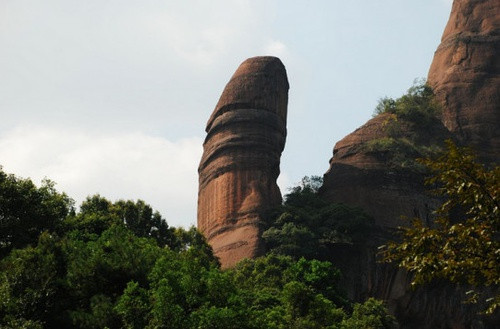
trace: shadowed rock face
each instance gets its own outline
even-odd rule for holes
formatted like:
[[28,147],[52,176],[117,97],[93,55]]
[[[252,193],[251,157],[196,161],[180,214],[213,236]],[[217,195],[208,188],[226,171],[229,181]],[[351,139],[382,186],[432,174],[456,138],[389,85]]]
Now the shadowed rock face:
[[[372,119],[337,143],[334,149],[329,171],[324,175],[324,183],[319,192],[325,199],[360,207],[373,217],[377,225],[365,245],[337,245],[331,251],[332,261],[343,273],[341,284],[352,299],[362,301],[368,296],[383,299],[401,324],[401,328],[451,328],[455,329],[470,328],[484,328],[473,324],[481,319],[477,314],[479,307],[462,304],[467,288],[459,288],[442,282],[413,290],[409,288],[412,276],[405,271],[388,264],[376,263],[377,247],[395,238],[394,231],[398,226],[407,226],[411,218],[418,217],[428,225],[432,225],[433,221],[432,211],[442,202],[427,191],[424,185],[424,174],[418,171],[392,165],[390,151],[372,150],[366,147],[372,141],[387,137],[388,133],[385,128],[392,115],[385,113]],[[421,146],[442,145],[444,140],[453,136],[437,118],[423,127],[398,118],[402,136],[419,136],[416,140]]]
[[286,118],[289,87],[285,69],[281,61],[274,57],[254,57],[243,62],[227,84],[207,124],[206,130],[207,134],[204,144],[204,151],[199,167],[198,228],[206,237],[213,248],[223,267],[234,266],[240,259],[256,257],[264,251],[260,239],[260,224],[265,213],[281,203],[281,194],[275,180],[279,174],[280,157],[284,147],[286,135]]
[[[329,169],[324,178],[324,184],[320,191],[327,200],[359,206],[374,217],[379,229],[365,246],[339,246],[342,250],[333,253],[334,263],[343,271],[345,279],[343,283],[351,297],[362,300],[365,296],[374,296],[385,300],[404,328],[494,328],[486,320],[498,323],[498,319],[480,318],[477,313],[478,309],[462,303],[467,287],[454,287],[443,282],[418,288],[414,291],[409,289],[410,276],[405,272],[386,264],[375,263],[376,246],[384,244],[395,227],[407,225],[408,221],[399,216],[419,217],[429,225],[433,225],[431,212],[440,202],[424,190],[422,174],[391,168],[384,152],[369,152],[362,146],[371,140],[387,137],[384,127],[388,114],[382,114],[372,119],[335,145]],[[419,131],[419,127],[400,122],[403,134],[416,133],[423,138],[419,141],[425,145],[440,144],[446,138],[458,139],[464,144],[472,146],[484,162],[491,163],[498,162],[500,149],[500,0],[454,0],[450,17],[428,75],[428,82],[433,88],[438,101],[443,105],[442,124],[438,120],[431,126]],[[482,325],[479,320],[485,321]]]
[[428,74],[428,83],[433,87],[437,97],[443,106],[443,122],[461,141],[474,147],[484,162],[498,162],[500,150],[500,0],[455,0],[448,23],[443,34],[441,42],[436,52]]
[[[386,127],[389,121],[394,120],[389,113],[383,113],[372,119],[337,143],[334,148],[329,170],[324,174],[324,183],[320,191],[321,195],[328,200],[359,207],[363,209],[374,218],[377,225],[383,228],[394,229],[400,226],[408,226],[411,218],[418,217],[428,224],[431,220],[431,212],[436,207],[438,200],[430,195],[424,186],[424,175],[417,171],[402,167],[395,167],[390,164],[390,152],[368,150],[367,145],[372,141],[389,137]],[[397,123],[401,131],[402,136],[417,135],[419,145],[428,147],[434,145],[444,145],[443,141],[452,136],[437,118],[425,127],[397,118]]]

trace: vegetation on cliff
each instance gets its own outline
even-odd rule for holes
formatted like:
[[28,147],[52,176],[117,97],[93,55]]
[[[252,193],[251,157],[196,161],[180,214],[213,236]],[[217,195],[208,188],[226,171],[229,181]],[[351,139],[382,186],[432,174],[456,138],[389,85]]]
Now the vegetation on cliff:
[[489,169],[478,163],[471,150],[467,148],[459,148],[448,140],[447,151],[435,160],[420,160],[432,171],[432,177],[427,180],[428,184],[436,187],[435,192],[446,200],[437,211],[438,217],[432,227],[426,227],[420,220],[415,220],[412,227],[403,229],[403,242],[390,242],[383,251],[385,260],[397,262],[402,267],[413,273],[413,285],[427,283],[437,279],[445,279],[455,283],[462,283],[477,287],[493,287],[493,295],[483,296],[473,290],[469,292],[469,301],[477,301],[481,298],[486,299],[487,308],[486,313],[493,313],[500,305],[500,296],[498,292],[500,285],[500,202],[498,198],[500,191],[500,165]]
[[344,244],[363,243],[374,228],[374,220],[359,208],[348,206],[344,204],[327,202],[318,195],[318,190],[322,184],[322,178],[317,176],[305,176],[299,185],[291,189],[290,193],[286,195],[284,203],[272,215],[262,236],[269,251],[273,253],[290,256],[295,258],[304,257],[311,259],[330,259],[331,246],[335,244]]
[[436,102],[432,88],[427,85],[424,81],[416,81],[413,86],[408,89],[406,94],[395,100],[388,97],[384,97],[380,99],[374,111],[374,116],[384,113],[390,113],[395,115],[400,118],[405,119],[418,124],[424,125],[430,122],[441,113],[440,105]]
[[414,160],[418,158],[433,156],[441,151],[442,140],[430,133],[438,127],[442,126],[439,117],[441,110],[439,105],[436,101],[432,89],[422,81],[411,86],[406,94],[395,100],[387,97],[381,98],[375,110],[373,115],[389,114],[383,128],[387,136],[368,141],[364,146],[364,151],[372,153],[383,157],[388,166],[408,170],[425,171],[425,166]]
[[[361,304],[353,304],[340,293],[338,287],[339,272],[330,262],[272,254],[253,260],[245,260],[232,269],[223,271],[202,235],[194,227],[188,230],[169,227],[163,218],[143,201],[123,201],[111,202],[98,195],[89,197],[76,213],[71,199],[55,190],[53,183],[46,182],[39,189],[30,180],[17,178],[1,171],[0,194],[0,219],[2,226],[0,268],[0,327],[5,328],[348,328],[394,328],[394,321],[381,302],[371,299]],[[18,245],[15,237],[26,233],[31,238]],[[296,193],[290,196],[290,204],[295,197],[308,199]]]

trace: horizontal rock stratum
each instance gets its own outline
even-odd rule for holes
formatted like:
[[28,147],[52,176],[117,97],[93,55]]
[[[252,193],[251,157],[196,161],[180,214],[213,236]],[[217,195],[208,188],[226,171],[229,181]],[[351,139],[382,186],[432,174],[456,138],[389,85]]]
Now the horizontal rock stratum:
[[282,203],[281,194],[276,182],[279,172],[280,157],[285,145],[288,92],[289,87],[285,67],[277,57],[255,57],[246,60],[239,67],[226,86],[206,126],[207,135],[203,146],[204,150],[199,167],[198,228],[204,234],[223,267],[231,267],[244,258],[253,258],[264,252],[260,236],[260,225],[267,211]]

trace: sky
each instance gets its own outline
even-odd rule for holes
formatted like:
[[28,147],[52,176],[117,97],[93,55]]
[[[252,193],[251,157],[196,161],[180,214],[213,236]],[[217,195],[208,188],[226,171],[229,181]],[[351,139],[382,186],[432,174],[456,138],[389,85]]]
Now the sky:
[[271,55],[279,57],[285,65],[290,83],[288,113],[287,141],[281,160],[281,174],[278,180],[283,195],[305,175],[322,175],[327,171],[334,144],[370,119],[378,100],[384,96],[399,97],[419,78],[425,78],[450,13],[451,0],[363,0],[351,1],[329,0],[320,1],[268,0],[140,0],[0,0],[0,164],[5,172],[32,179],[38,185],[45,177],[56,182],[56,188],[74,199],[77,206],[89,195],[99,194],[113,201],[120,199],[142,199],[158,210],[171,226],[195,226],[198,183],[197,169],[201,156],[206,123],[226,83],[242,61],[252,56]]

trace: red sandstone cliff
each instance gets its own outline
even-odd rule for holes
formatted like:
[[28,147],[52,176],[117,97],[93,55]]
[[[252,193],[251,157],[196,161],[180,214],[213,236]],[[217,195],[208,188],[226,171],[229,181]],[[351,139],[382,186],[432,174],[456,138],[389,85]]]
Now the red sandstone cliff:
[[442,36],[442,41],[435,53],[433,61],[428,74],[428,83],[433,87],[437,97],[443,106],[443,115],[442,120],[446,127],[465,143],[473,146],[485,162],[498,162],[500,155],[500,0],[455,0],[448,23]]
[[[207,135],[199,171],[198,227],[204,233],[224,267],[232,266],[241,258],[258,256],[262,251],[259,223],[267,210],[279,204],[281,197],[276,181],[279,171],[279,163],[285,140],[288,84],[284,67],[278,59],[270,57],[256,57],[244,62],[229,81],[207,125]],[[394,228],[409,223],[400,216],[419,217],[428,224],[432,224],[432,210],[439,201],[427,193],[423,183],[423,173],[394,163],[392,151],[369,148],[370,142],[391,137],[386,124],[391,119],[389,114],[382,114],[372,119],[336,144],[321,193],[326,199],[360,207],[373,216],[379,229],[365,246],[340,246],[332,252],[332,260],[343,270],[346,288],[351,297],[362,299],[370,295],[386,299],[405,328],[465,328],[477,325],[475,310],[461,304],[464,291],[445,284],[421,288],[416,291],[408,290],[409,276],[405,273],[387,265],[375,264],[375,246],[382,244]],[[443,108],[442,118],[431,121],[424,127],[409,121],[398,120],[400,137],[414,136],[417,144],[426,147],[442,144],[444,139],[453,138],[474,146],[485,162],[497,162],[500,155],[500,82],[499,78],[500,0],[455,0],[449,20],[429,71],[428,80]]]
[[[364,146],[377,139],[388,137],[385,125],[387,113],[372,119],[335,145],[329,169],[325,175],[321,194],[329,200],[359,206],[374,217],[381,231],[367,242],[367,247],[339,246],[342,250],[332,252],[332,260],[342,269],[345,276],[345,284],[352,298],[363,298],[370,295],[387,300],[404,328],[461,328],[484,327],[478,322],[479,317],[474,309],[461,303],[465,290],[444,283],[420,288],[414,292],[408,288],[409,278],[405,272],[375,262],[376,246],[384,243],[393,228],[408,224],[401,216],[418,217],[432,226],[431,212],[438,201],[429,195],[422,184],[423,176],[417,172],[395,168],[391,164],[389,154],[382,151],[372,152]],[[423,137],[418,141],[424,145],[440,144],[446,138],[453,138],[473,147],[485,163],[497,163],[500,155],[500,0],[455,0],[449,20],[429,71],[428,82],[435,92],[437,101],[442,105],[442,124],[434,122],[431,129],[422,130],[417,126],[399,121],[403,137],[415,133]]]
[[[324,183],[320,191],[323,197],[333,202],[342,203],[362,208],[375,219],[376,224],[381,227],[392,229],[409,224],[410,219],[418,217],[428,223],[431,219],[431,213],[437,204],[437,200],[429,194],[424,186],[424,176],[421,172],[391,162],[392,154],[401,150],[373,150],[368,147],[372,142],[391,137],[387,129],[389,122],[395,120],[390,113],[384,113],[370,120],[364,125],[335,144],[329,170],[324,174]],[[419,146],[429,147],[442,145],[445,139],[452,138],[450,134],[437,118],[424,126],[399,118],[397,122],[401,137],[415,136]],[[417,158],[419,155],[408,154]]]
[[207,124],[207,136],[204,143],[204,151],[199,167],[198,222],[198,227],[213,248],[223,267],[230,267],[243,258],[254,258],[263,252],[260,236],[260,224],[264,213],[281,203],[281,194],[276,183],[279,172],[280,157],[285,144],[288,91],[289,87],[285,69],[281,61],[274,57],[254,57],[243,62],[227,84]]
[[[452,9],[448,23],[443,34],[441,43],[436,51],[428,76],[428,84],[433,88],[437,101],[442,105],[442,115],[441,120],[450,133],[435,123],[431,131],[421,131],[422,136],[429,135],[429,140],[423,144],[432,144],[441,143],[443,139],[453,137],[467,145],[471,145],[485,162],[498,162],[500,155],[500,0],[455,0]],[[399,219],[401,215],[412,217],[416,216],[425,219],[428,205],[433,203],[425,195],[420,179],[409,172],[401,171],[397,173],[388,167],[383,155],[365,152],[359,147],[368,141],[386,136],[383,127],[384,118],[378,116],[344,138],[335,145],[330,167],[324,178],[325,183],[322,191],[327,198],[335,202],[343,202],[361,207],[374,216],[379,225],[387,227],[398,227],[401,223]],[[406,133],[410,132],[406,126]]]
[[[475,310],[468,309],[462,305],[462,292],[451,285],[429,286],[413,291],[409,285],[411,278],[405,271],[390,265],[377,263],[376,259],[377,247],[394,238],[393,233],[397,227],[408,225],[410,220],[417,217],[431,226],[433,219],[432,212],[438,205],[440,201],[430,194],[424,185],[425,174],[417,168],[394,162],[395,157],[400,160],[401,150],[389,148],[374,149],[369,145],[391,137],[391,131],[388,127],[391,121],[398,126],[400,138],[408,139],[412,135],[412,140],[421,147],[442,146],[444,140],[453,137],[437,117],[423,126],[401,118],[393,118],[394,114],[384,113],[372,119],[340,141],[336,143],[328,172],[324,176],[324,183],[319,192],[325,199],[360,207],[373,216],[378,229],[374,230],[369,240],[363,245],[344,245],[334,246],[331,251],[331,260],[343,273],[342,283],[350,298],[361,301],[370,296],[385,300],[393,313],[404,328],[459,328],[463,325],[472,323],[476,317]],[[402,156],[417,156],[410,153]]]

